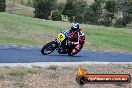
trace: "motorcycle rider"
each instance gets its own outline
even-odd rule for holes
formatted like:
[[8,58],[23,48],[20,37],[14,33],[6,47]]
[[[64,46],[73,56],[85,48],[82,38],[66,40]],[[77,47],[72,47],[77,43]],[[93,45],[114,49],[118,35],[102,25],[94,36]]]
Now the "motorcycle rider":
[[74,45],[74,46],[71,52],[71,55],[74,55],[78,53],[82,48],[85,41],[85,35],[82,28],[81,28],[79,23],[72,23],[71,28],[70,30],[65,30],[64,33],[65,34],[67,35],[69,40],[71,41],[70,44],[73,45]]

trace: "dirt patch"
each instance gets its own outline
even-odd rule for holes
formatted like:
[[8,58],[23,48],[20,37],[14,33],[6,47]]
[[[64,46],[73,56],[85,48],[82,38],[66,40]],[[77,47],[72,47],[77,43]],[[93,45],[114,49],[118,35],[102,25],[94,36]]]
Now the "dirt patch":
[[[29,68],[25,68],[21,67],[17,68],[13,68],[1,67],[0,70],[2,72],[1,74],[5,77],[1,79],[0,80],[0,88],[132,88],[132,83],[128,84],[87,84],[83,86],[81,86],[78,84],[77,83],[75,79],[76,79],[76,68],[79,66],[69,66],[65,67],[55,66],[51,66],[49,67],[44,68],[38,67],[40,68],[35,67]],[[82,65],[87,71],[87,73],[92,73],[97,74],[95,73],[102,74],[130,74],[132,77],[132,65],[128,64],[129,65],[125,64],[119,65],[115,64],[103,65],[95,64],[97,65]],[[11,75],[11,74],[15,74],[16,75]],[[23,73],[24,75],[21,74]]]

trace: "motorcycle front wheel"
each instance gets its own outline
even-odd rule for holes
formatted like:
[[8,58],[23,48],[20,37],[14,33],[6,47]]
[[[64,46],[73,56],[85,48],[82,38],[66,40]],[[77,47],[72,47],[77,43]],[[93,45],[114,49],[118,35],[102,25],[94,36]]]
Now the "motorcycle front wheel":
[[52,41],[53,42],[50,42],[43,46],[42,50],[41,48],[41,52],[43,55],[47,55],[52,53],[56,48],[56,42]]

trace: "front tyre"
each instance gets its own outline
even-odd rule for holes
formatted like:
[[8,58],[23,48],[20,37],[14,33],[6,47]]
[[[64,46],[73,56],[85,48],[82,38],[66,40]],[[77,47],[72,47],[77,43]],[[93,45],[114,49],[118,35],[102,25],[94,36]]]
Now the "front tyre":
[[43,55],[47,55],[53,52],[56,48],[56,42],[53,41],[48,43],[44,46],[43,47],[41,50],[41,52]]

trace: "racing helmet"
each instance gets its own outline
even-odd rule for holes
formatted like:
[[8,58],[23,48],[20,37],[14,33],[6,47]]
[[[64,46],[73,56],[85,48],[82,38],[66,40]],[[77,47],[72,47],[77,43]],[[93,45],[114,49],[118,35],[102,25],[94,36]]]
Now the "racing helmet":
[[79,30],[80,26],[80,24],[78,23],[72,23],[71,30],[71,31],[75,31]]

